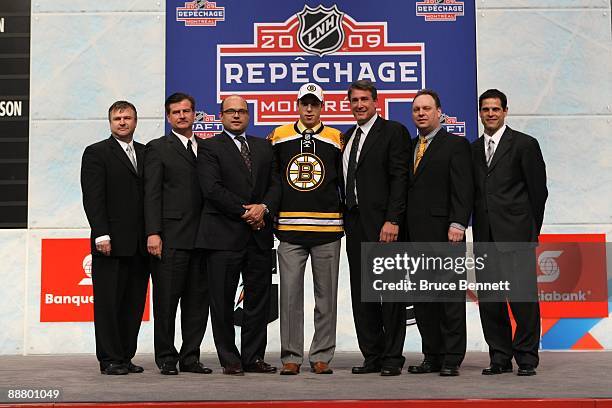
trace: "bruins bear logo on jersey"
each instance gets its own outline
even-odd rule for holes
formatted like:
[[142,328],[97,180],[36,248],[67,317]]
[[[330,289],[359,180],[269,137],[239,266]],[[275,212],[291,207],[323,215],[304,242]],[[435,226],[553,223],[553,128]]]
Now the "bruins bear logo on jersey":
[[282,197],[278,215],[275,220],[275,231],[279,239],[298,244],[314,244],[340,238],[343,233],[343,220],[340,211],[340,200],[337,186],[338,180],[337,170],[341,154],[340,131],[320,124],[313,129],[307,129],[299,122],[278,127],[268,137],[274,148],[282,173]]
[[286,173],[287,180],[290,186],[300,191],[308,191],[313,190],[321,185],[325,177],[325,168],[323,163],[316,155],[309,153],[302,153],[293,157],[287,166]]

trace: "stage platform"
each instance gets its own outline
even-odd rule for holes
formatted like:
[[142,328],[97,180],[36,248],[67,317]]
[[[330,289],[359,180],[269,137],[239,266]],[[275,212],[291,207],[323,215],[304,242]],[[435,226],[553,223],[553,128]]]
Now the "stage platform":
[[[188,406],[192,407],[231,406],[319,407],[330,406],[344,407],[459,406],[490,406],[494,403],[497,408],[512,406],[583,407],[612,407],[612,352],[542,352],[537,376],[519,378],[515,373],[492,376],[481,376],[481,369],[489,364],[487,353],[471,352],[466,357],[459,377],[441,377],[436,374],[413,375],[405,372],[396,377],[382,377],[377,374],[353,375],[349,370],[362,361],[360,353],[337,353],[332,364],[334,375],[315,375],[306,369],[299,376],[281,376],[277,374],[247,374],[243,377],[223,376],[215,354],[204,354],[201,359],[204,364],[214,369],[213,375],[182,373],[177,376],[161,376],[155,366],[152,354],[137,355],[133,362],[146,368],[144,373],[124,376],[110,376],[100,375],[95,355],[13,356],[0,356],[0,405],[21,402],[17,400],[7,400],[7,389],[43,390],[60,389],[61,399],[43,401],[59,406],[75,403],[89,403],[78,406],[137,406],[142,404],[119,404],[115,403],[151,402],[148,407],[173,402],[164,406]],[[419,363],[422,355],[415,353],[406,353],[406,365]],[[269,353],[266,361],[280,366],[277,353]]]

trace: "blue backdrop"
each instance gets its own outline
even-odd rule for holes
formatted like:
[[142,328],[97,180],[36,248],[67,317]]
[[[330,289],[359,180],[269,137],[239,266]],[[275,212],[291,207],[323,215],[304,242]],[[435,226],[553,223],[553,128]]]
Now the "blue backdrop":
[[373,80],[379,90],[380,115],[404,123],[414,136],[416,132],[410,116],[412,98],[417,90],[425,87],[433,89],[440,93],[447,130],[474,140],[477,136],[477,106],[475,13],[473,0],[431,0],[415,1],[379,0],[375,2],[358,0],[342,1],[225,0],[215,2],[166,0],[166,95],[179,91],[191,94],[196,98],[198,112],[194,128],[199,137],[211,136],[223,129],[218,119],[219,103],[223,96],[235,93],[243,95],[250,103],[251,121],[248,133],[264,137],[276,125],[296,120],[295,103],[297,90],[305,82],[317,82],[324,88],[326,103],[322,118],[325,123],[344,130],[353,122],[346,96],[348,85],[355,80],[365,78]]

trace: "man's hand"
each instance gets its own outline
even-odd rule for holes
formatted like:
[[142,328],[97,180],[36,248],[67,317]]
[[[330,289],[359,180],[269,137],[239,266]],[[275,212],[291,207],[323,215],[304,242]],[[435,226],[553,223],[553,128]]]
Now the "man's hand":
[[253,230],[257,230],[257,231],[262,229],[265,225],[265,221],[263,219],[258,223],[254,223],[250,225]]
[[96,250],[106,256],[110,256],[111,250],[111,241],[109,240],[106,240],[96,243]]
[[449,242],[459,242],[463,240],[465,232],[463,230],[450,226],[448,232],[448,238]]
[[161,259],[162,249],[162,240],[159,234],[154,234],[147,237],[147,249],[150,255],[154,256],[160,259]]
[[256,224],[263,220],[265,213],[265,206],[261,204],[248,204],[243,206],[246,210],[244,214],[240,217],[244,220],[250,225]]
[[380,232],[379,239],[380,242],[393,242],[397,241],[399,230],[399,226],[395,225],[388,221],[387,220],[382,227]]

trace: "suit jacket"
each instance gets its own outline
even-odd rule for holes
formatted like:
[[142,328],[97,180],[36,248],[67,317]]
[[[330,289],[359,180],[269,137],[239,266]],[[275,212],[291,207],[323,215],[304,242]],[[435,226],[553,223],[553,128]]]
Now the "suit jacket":
[[159,234],[162,238],[163,245],[169,248],[182,249],[193,249],[199,225],[202,206],[202,196],[198,180],[196,162],[176,135],[171,133],[148,143],[145,150],[144,169],[144,176],[145,198],[144,203],[146,235]]
[[[408,181],[408,157],[410,149],[410,135],[407,129],[401,123],[377,117],[363,144],[356,166],[356,181],[357,197],[361,221],[369,241],[378,242],[381,227],[387,221],[399,223],[403,221],[406,203],[406,188]],[[342,195],[344,203],[346,197],[343,164],[340,160],[339,178]],[[343,145],[347,146],[357,126],[352,126],[343,136],[344,141]]]
[[448,133],[445,129],[441,128],[432,140],[414,173],[414,151],[418,148],[419,138],[413,139],[409,161],[409,179],[407,196],[406,231],[408,240],[415,242],[448,242],[448,226],[454,222],[462,225],[467,228],[473,205],[473,174],[470,144],[465,138]]
[[482,136],[472,144],[475,187],[475,204],[473,220],[474,241],[519,242],[536,242],[542,226],[545,204],[548,194],[546,183],[546,174],[545,165],[539,145],[535,138],[507,127],[501,138],[489,167],[486,166],[484,140]]
[[[239,250],[245,248],[252,235],[260,248],[268,249],[273,247],[273,234],[272,230],[273,216],[277,211],[280,200],[281,188],[277,162],[271,146],[267,140],[251,136],[246,136],[252,160],[252,174],[248,169],[235,143],[227,133],[223,132],[209,139],[205,139],[198,144],[198,156],[197,165],[200,184],[204,199],[204,203],[196,245],[200,248],[220,250]],[[256,232],[240,217],[245,213],[245,204],[266,204],[270,213],[265,216],[265,227]]]
[[143,183],[142,179],[144,158],[144,145],[134,141],[134,146],[138,170],[136,171],[125,152],[113,136],[107,139],[91,145],[86,148],[82,157],[81,174],[81,185],[83,197],[83,206],[91,228],[91,248],[92,254],[100,254],[96,251],[95,238],[105,235],[111,235],[111,256],[132,256],[137,253],[146,254],[146,245],[144,236],[143,205]]

